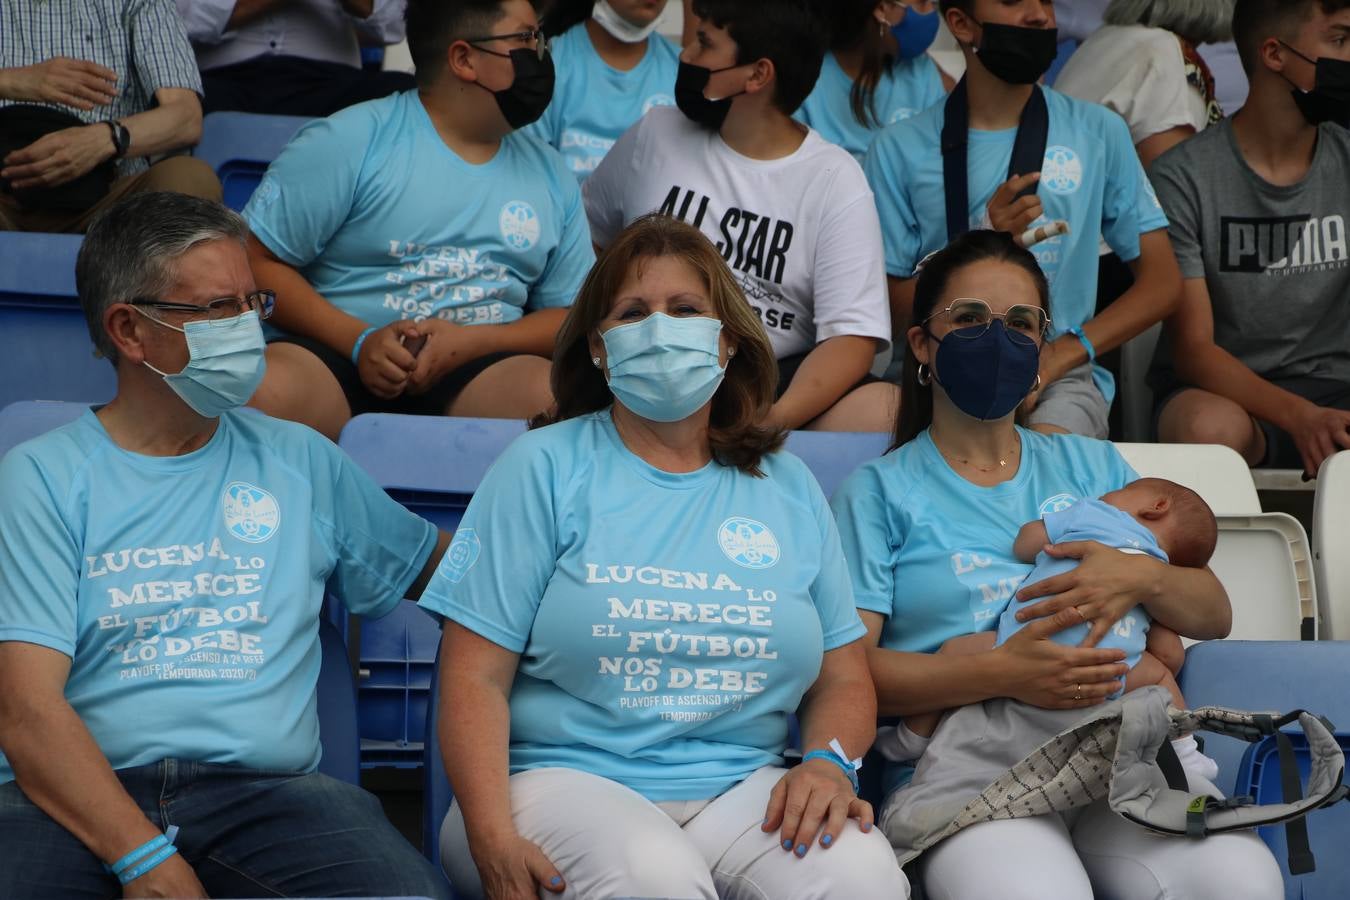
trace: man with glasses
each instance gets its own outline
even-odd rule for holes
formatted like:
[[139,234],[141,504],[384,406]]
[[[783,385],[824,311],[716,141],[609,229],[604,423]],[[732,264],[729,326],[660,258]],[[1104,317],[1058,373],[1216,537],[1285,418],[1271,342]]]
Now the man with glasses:
[[1249,464],[1298,468],[1312,478],[1328,456],[1350,447],[1350,235],[1350,20],[1350,0],[1238,0],[1232,28],[1252,85],[1247,103],[1232,117],[1162,156],[1150,171],[1168,216],[1184,279],[1182,304],[1165,331],[1150,377],[1157,405],[1159,437],[1166,442],[1222,443],[1240,452]]
[[304,128],[274,163],[243,214],[251,227],[250,260],[256,274],[278,291],[275,325],[283,332],[268,348],[268,374],[253,403],[273,415],[307,423],[333,438],[352,415],[370,411],[528,418],[550,407],[549,372],[555,334],[594,258],[577,183],[556,151],[534,138],[512,132],[540,117],[552,96],[554,69],[533,8],[526,0],[414,0],[408,4],[408,31],[419,89],[355,106]]
[[90,228],[77,261],[77,285],[94,345],[118,370],[114,400],[0,458],[0,805],[0,897],[449,895],[441,878],[384,818],[378,801],[358,788],[315,772],[321,755],[315,697],[321,652],[317,630],[327,584],[353,613],[378,617],[420,591],[442,556],[447,537],[393,501],[330,442],[307,428],[241,409],[264,372],[261,320],[273,311],[272,291],[257,289],[244,252],[247,229],[237,215],[214,203],[172,193],[147,193],[116,204]]

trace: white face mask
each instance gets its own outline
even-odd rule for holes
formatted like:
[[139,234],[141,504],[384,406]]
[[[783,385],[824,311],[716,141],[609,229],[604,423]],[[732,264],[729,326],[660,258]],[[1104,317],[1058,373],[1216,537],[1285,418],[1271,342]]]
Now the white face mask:
[[617,40],[626,43],[639,43],[644,41],[656,30],[659,16],[646,26],[636,26],[617,14],[606,0],[597,0],[591,17],[606,31]]

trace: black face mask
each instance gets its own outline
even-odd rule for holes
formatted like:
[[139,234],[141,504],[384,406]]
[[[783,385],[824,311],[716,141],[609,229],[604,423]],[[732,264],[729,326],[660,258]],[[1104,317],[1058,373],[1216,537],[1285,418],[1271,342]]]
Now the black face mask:
[[1350,62],[1333,58],[1321,57],[1314,61],[1287,44],[1283,46],[1304,60],[1314,64],[1316,69],[1314,89],[1310,91],[1304,91],[1294,86],[1292,93],[1296,104],[1308,122],[1315,126],[1327,121],[1345,127],[1350,127]]
[[514,80],[508,88],[495,92],[479,84],[479,86],[493,94],[506,121],[514,129],[520,129],[538,120],[549,106],[553,95],[555,82],[555,67],[550,53],[546,51],[542,59],[534,49],[516,49],[504,54],[479,47],[482,52],[511,59],[514,71]]
[[734,65],[715,70],[680,61],[675,88],[676,105],[686,117],[700,125],[713,130],[719,130],[730,110],[732,99],[745,91],[718,100],[710,100],[705,96],[704,91],[712,75],[739,66]]
[[1033,84],[1048,71],[1058,52],[1057,29],[1044,29],[979,22],[982,30],[981,39],[976,53],[982,65],[997,78],[1010,84]]

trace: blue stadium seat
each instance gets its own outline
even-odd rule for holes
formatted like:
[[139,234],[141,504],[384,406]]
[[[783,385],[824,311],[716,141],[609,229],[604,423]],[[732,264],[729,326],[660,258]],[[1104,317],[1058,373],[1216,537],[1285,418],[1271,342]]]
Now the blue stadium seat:
[[82,236],[0,231],[0,407],[21,400],[35,399],[107,402],[115,391],[115,371],[108,362],[94,357],[85,319],[75,289],[74,265],[82,240]]
[[[318,771],[351,784],[359,784],[359,746],[355,686],[345,644],[335,626],[327,620],[320,620],[319,627],[322,655],[321,668],[317,686],[317,707],[323,751]],[[0,410],[0,456],[16,445],[73,421],[88,407],[84,404],[34,401],[13,403]]]
[[[1190,646],[1178,681],[1188,706],[1194,708],[1211,704],[1244,710],[1285,712],[1300,708],[1325,716],[1341,730],[1350,729],[1350,693],[1345,690],[1346,675],[1350,670],[1350,641],[1244,641],[1225,640],[1204,642]],[[1221,771],[1216,785],[1228,795],[1233,792],[1241,760],[1249,744],[1234,738],[1205,734],[1205,752],[1217,761]]]
[[15,402],[0,408],[0,457],[19,444],[77,419],[88,406],[80,403],[27,400]]
[[802,459],[815,476],[827,498],[831,497],[847,477],[861,464],[884,454],[890,445],[892,435],[880,433],[860,433],[793,431],[787,438],[785,449]]
[[[1342,736],[1350,729],[1350,693],[1344,689],[1346,673],[1350,671],[1350,641],[1244,641],[1224,640],[1198,643],[1188,649],[1179,683],[1189,707],[1215,705],[1245,710],[1286,712],[1301,708],[1328,718]],[[1303,876],[1289,876],[1282,828],[1260,829],[1261,836],[1271,845],[1284,874],[1287,900],[1339,900],[1347,895],[1346,872],[1350,872],[1344,848],[1350,847],[1350,816],[1342,803],[1330,810],[1313,812],[1307,821],[1319,870]],[[1221,766],[1217,786],[1228,795],[1260,793],[1264,779],[1258,767],[1253,773],[1252,745],[1238,739],[1205,734],[1205,751]],[[1262,802],[1273,802],[1267,795]]]
[[[447,531],[454,531],[485,473],[506,446],[527,429],[523,421],[369,414],[353,418],[341,434],[339,445],[384,489],[403,505]],[[407,600],[398,611],[383,619],[362,621],[360,630],[362,680],[359,689],[363,767],[391,766],[413,768],[421,766],[433,660],[440,633],[435,621]]]
[[202,136],[194,154],[209,164],[216,172],[222,184],[225,205],[237,211],[242,210],[261,180],[267,168],[298,130],[311,119],[306,117],[265,115],[239,112],[214,112],[203,119]]
[[360,753],[355,685],[345,643],[335,626],[331,622],[321,619],[319,624],[322,658],[317,688],[317,703],[322,749],[319,772],[356,786],[360,784]]

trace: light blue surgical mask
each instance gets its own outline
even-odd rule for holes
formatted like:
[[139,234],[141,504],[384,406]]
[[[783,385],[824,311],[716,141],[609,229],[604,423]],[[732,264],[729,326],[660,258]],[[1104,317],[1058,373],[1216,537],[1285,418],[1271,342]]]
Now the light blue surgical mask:
[[608,356],[609,386],[616,399],[635,414],[651,421],[672,422],[687,418],[710,400],[723,380],[726,370],[720,363],[720,337],[722,321],[701,316],[675,318],[662,313],[654,313],[639,321],[612,328],[601,335]]
[[899,23],[891,27],[892,34],[897,43],[900,59],[913,59],[925,53],[935,40],[939,29],[939,13],[937,8],[925,14],[918,13],[912,8],[907,8],[904,16]]
[[189,322],[182,328],[148,316],[156,323],[185,334],[189,353],[189,361],[179,373],[165,373],[145,361],[147,367],[161,376],[186,404],[203,417],[214,418],[247,402],[260,384],[265,370],[265,344],[258,311],[250,311],[229,319]]

